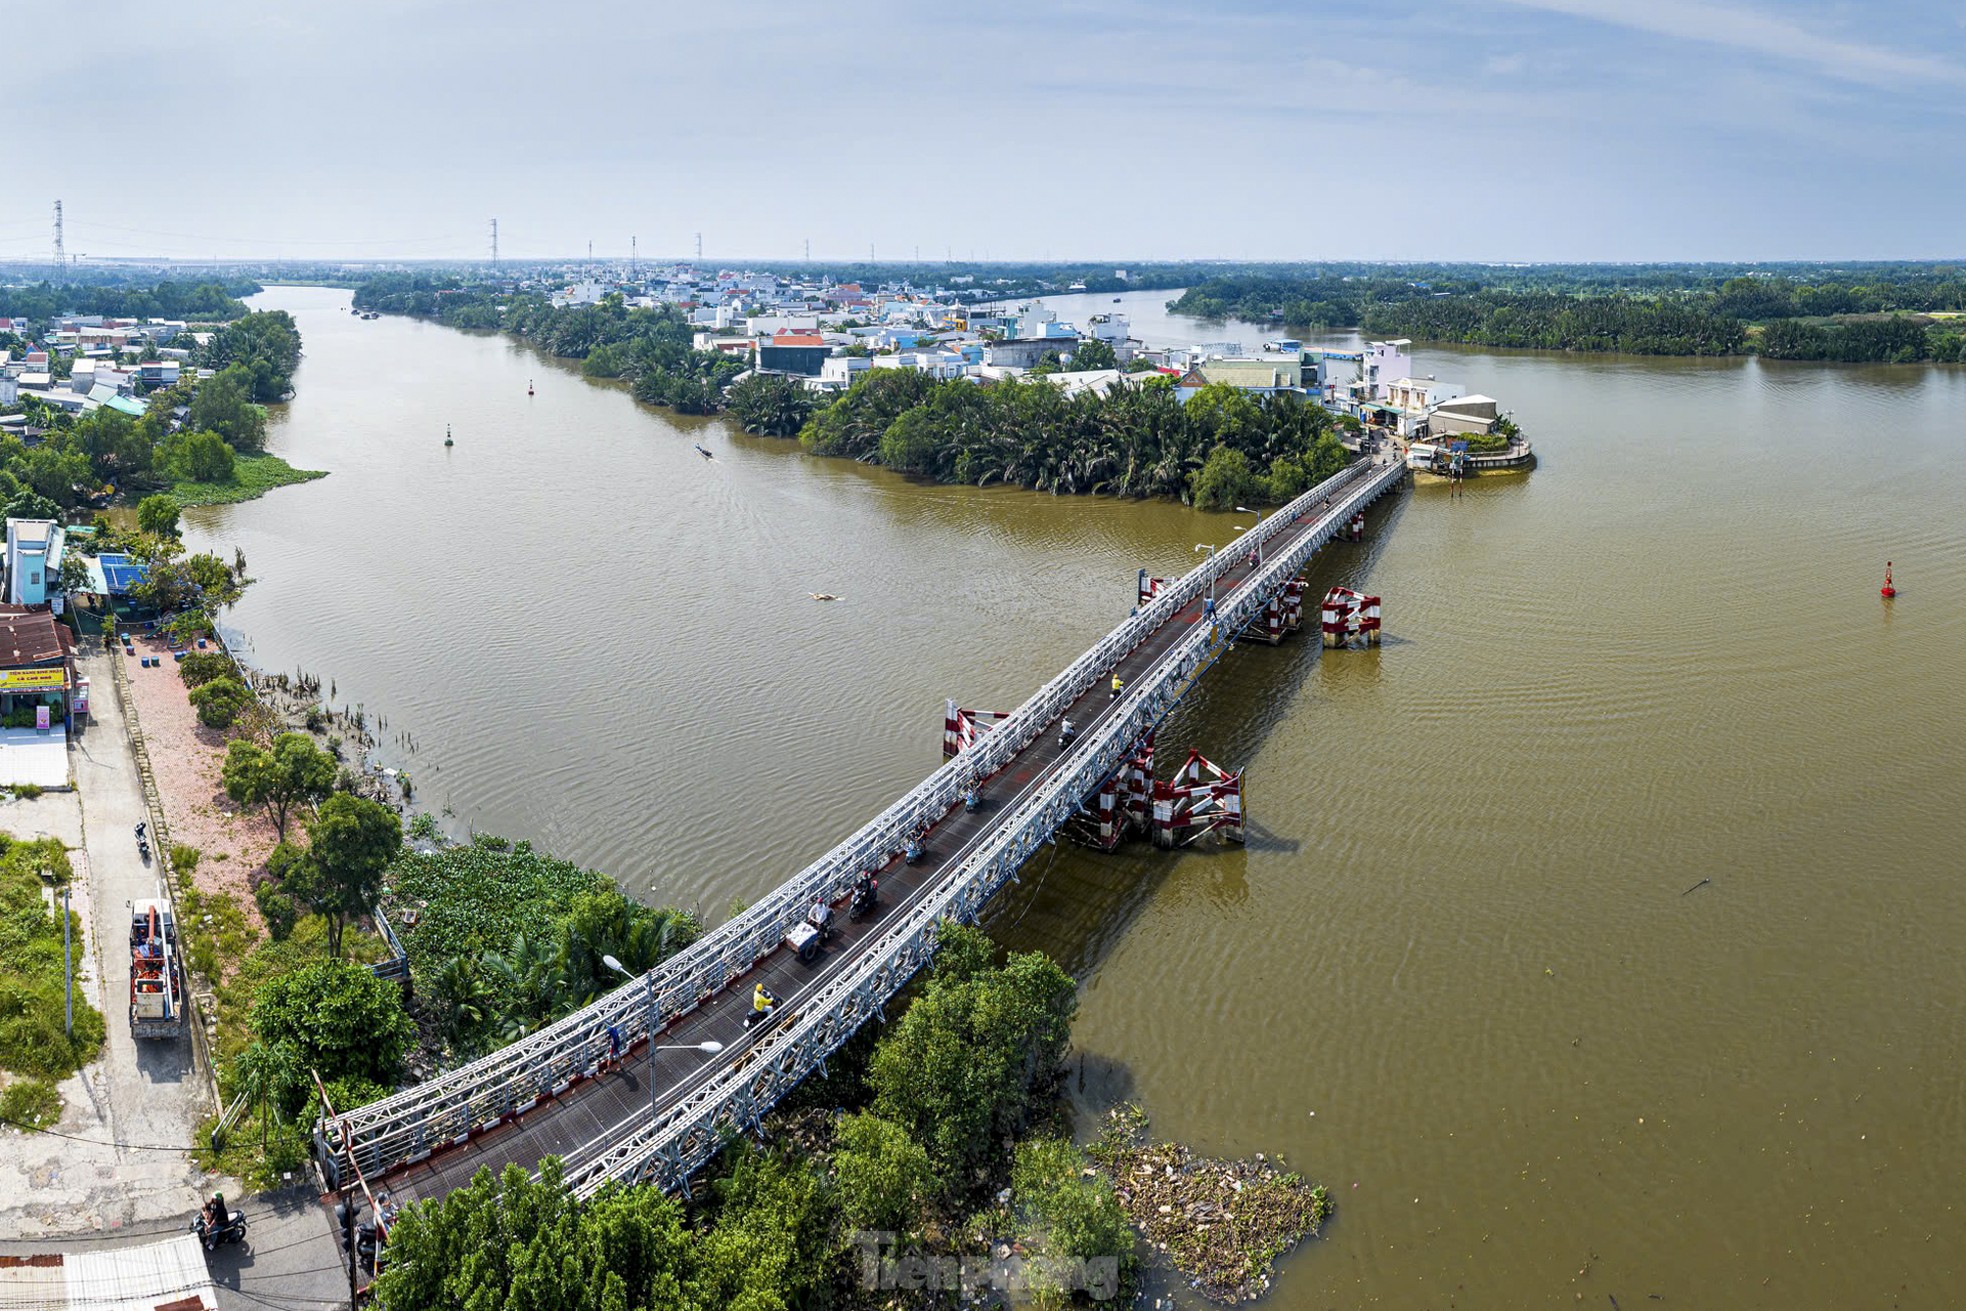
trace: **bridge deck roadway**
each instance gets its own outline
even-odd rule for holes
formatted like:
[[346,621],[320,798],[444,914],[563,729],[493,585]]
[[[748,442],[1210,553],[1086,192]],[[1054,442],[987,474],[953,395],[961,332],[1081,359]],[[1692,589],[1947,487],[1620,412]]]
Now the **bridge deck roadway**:
[[[809,966],[781,947],[735,985],[679,1018],[660,1034],[661,1042],[689,1048],[706,1041],[721,1042],[725,1050],[714,1056],[694,1050],[650,1050],[640,1045],[626,1053],[620,1069],[583,1082],[504,1125],[369,1184],[401,1204],[437,1197],[468,1184],[477,1170],[517,1163],[532,1171],[545,1156],[580,1157],[589,1149],[618,1140],[649,1116],[651,1079],[664,1105],[705,1074],[711,1062],[742,1060],[748,1034],[743,1024],[755,982],[761,981],[781,999],[785,1012],[797,1009],[801,995],[825,972],[843,967],[886,921],[940,883],[1025,791],[1042,780],[1061,758],[1056,722],[981,787],[983,803],[975,813],[955,808],[929,831],[924,858],[912,867],[897,860],[881,871],[879,912],[858,924],[836,914],[837,931],[827,950]],[[1204,616],[1205,604],[1199,599],[1167,620],[1119,663],[1118,672],[1127,684],[1151,670]],[[1105,677],[1065,713],[1081,730],[1081,743],[1114,706]],[[1222,578],[1217,597],[1226,597],[1245,584],[1252,570],[1244,558]],[[1333,510],[1298,515],[1303,532],[1316,528]],[[1283,550],[1298,534],[1285,534],[1269,550]],[[1306,627],[1315,631],[1314,609]]]

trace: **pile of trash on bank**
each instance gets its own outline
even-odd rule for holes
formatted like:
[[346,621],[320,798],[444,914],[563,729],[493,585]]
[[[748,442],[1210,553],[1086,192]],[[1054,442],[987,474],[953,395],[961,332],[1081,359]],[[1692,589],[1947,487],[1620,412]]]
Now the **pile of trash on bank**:
[[1312,1184],[1259,1153],[1253,1160],[1226,1161],[1197,1157],[1181,1144],[1149,1142],[1146,1115],[1137,1105],[1125,1104],[1110,1111],[1099,1137],[1086,1151],[1110,1176],[1123,1211],[1152,1247],[1206,1297],[1226,1304],[1252,1300],[1269,1291],[1274,1260],[1306,1236],[1315,1236],[1334,1208],[1325,1187]]

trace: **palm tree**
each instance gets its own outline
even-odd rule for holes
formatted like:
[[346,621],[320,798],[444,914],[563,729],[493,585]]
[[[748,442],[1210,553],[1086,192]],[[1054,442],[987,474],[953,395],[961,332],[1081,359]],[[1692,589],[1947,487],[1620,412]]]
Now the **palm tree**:
[[284,1103],[288,1095],[300,1085],[301,1077],[297,1055],[288,1045],[268,1045],[257,1039],[240,1052],[232,1062],[232,1084],[238,1094],[246,1098],[249,1106],[253,1107],[259,1119],[261,1150],[266,1150],[269,1121]]

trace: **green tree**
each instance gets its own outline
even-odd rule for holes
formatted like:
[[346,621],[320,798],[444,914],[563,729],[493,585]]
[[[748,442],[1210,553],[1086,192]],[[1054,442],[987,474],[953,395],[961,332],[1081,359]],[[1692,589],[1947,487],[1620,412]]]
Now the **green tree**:
[[277,736],[270,751],[250,741],[236,740],[231,743],[220,775],[228,795],[238,804],[264,807],[275,823],[279,841],[284,842],[291,807],[323,800],[332,789],[337,771],[336,760],[304,733],[288,732]]
[[[374,1285],[375,1305],[382,1311],[495,1311],[707,1311],[726,1304],[704,1298],[697,1275],[697,1245],[677,1201],[653,1188],[610,1189],[582,1208],[566,1188],[557,1157],[541,1161],[537,1179],[516,1163],[497,1176],[482,1168],[468,1186],[406,1210],[389,1235],[390,1261]],[[745,1303],[753,1311],[788,1305],[784,1300]]]
[[1211,511],[1227,510],[1263,493],[1262,482],[1242,452],[1219,444],[1211,451],[1202,467],[1190,477],[1190,490],[1193,504],[1199,509]]
[[270,1123],[283,1107],[291,1103],[305,1086],[307,1077],[292,1046],[257,1040],[250,1043],[232,1059],[230,1071],[230,1086],[234,1095],[242,1096],[259,1117],[261,1151],[266,1149]]
[[904,1128],[927,1149],[948,1191],[960,1195],[973,1186],[976,1171],[1029,1118],[1034,1083],[1056,1071],[1076,1008],[1074,981],[1041,953],[1012,954],[1002,966],[985,964],[993,949],[978,929],[947,923],[941,928],[937,966],[922,994],[878,1048],[868,1070],[874,1112]]
[[234,449],[219,433],[212,431],[186,431],[171,436],[161,449],[165,467],[172,476],[182,480],[209,483],[228,483],[234,480],[236,468]]
[[[274,1049],[286,1048],[298,1070],[318,1072],[324,1081],[355,1077],[392,1085],[398,1076],[400,1062],[415,1040],[415,1027],[404,1008],[400,985],[377,977],[367,966],[337,959],[317,962],[269,980],[256,991],[249,1021],[257,1040]],[[304,1092],[288,1091],[280,1108],[290,1118],[305,1098]]]
[[834,1186],[842,1223],[849,1228],[904,1231],[915,1228],[928,1203],[940,1190],[926,1150],[902,1127],[869,1112],[847,1116],[839,1123],[833,1155]]
[[1110,343],[1098,338],[1088,338],[1081,341],[1073,348],[1069,367],[1075,371],[1081,371],[1118,368],[1116,353]]
[[310,844],[308,859],[287,877],[288,891],[309,908],[327,917],[329,954],[339,959],[344,925],[370,912],[380,896],[383,874],[402,847],[402,830],[398,813],[379,802],[338,792],[322,803],[308,828]]
[[1011,1173],[1012,1204],[1027,1245],[1035,1253],[1030,1265],[1043,1300],[1060,1305],[1071,1290],[1047,1276],[1051,1262],[1070,1263],[1073,1268],[1098,1273],[1100,1258],[1112,1260],[1113,1286],[1088,1288],[1095,1297],[1112,1298],[1131,1280],[1137,1263],[1135,1238],[1110,1181],[1089,1169],[1084,1154],[1065,1138],[1040,1138],[1017,1145]]
[[235,450],[257,451],[263,448],[266,418],[265,411],[251,399],[255,382],[251,369],[242,364],[233,364],[200,383],[191,400],[186,426],[191,431],[216,433]]
[[137,506],[137,520],[140,531],[160,537],[173,537],[178,535],[181,507],[175,498],[167,494],[155,494],[142,499]]
[[778,375],[754,374],[731,386],[725,400],[731,414],[747,432],[783,438],[795,437],[814,407],[815,395],[797,379]]
[[252,701],[252,693],[237,678],[223,677],[207,682],[189,692],[189,700],[196,709],[200,722],[208,727],[222,731],[231,727],[238,716]]
[[91,579],[86,562],[77,554],[65,551],[60,563],[57,578],[59,588],[65,595],[85,591],[90,587]]

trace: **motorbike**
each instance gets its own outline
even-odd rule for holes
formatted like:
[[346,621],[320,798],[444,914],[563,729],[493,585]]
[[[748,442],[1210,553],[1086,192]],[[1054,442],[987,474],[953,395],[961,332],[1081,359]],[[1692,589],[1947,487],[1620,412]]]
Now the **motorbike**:
[[980,791],[972,787],[964,795],[964,807],[966,811],[973,812],[979,808],[981,803]]
[[769,1021],[775,1013],[779,1004],[774,1000],[762,1010],[754,1009],[747,1014],[744,1023],[747,1030],[755,1026]]
[[1077,732],[1076,726],[1067,721],[1061,725],[1059,743],[1060,749],[1069,746],[1076,736]]
[[[371,1271],[375,1271],[380,1240],[377,1224],[372,1217],[363,1217],[353,1227],[355,1257],[361,1266]],[[338,1203],[335,1208],[338,1242],[345,1252],[347,1246],[347,1203]],[[357,1202],[356,1213],[361,1214],[361,1207]]]
[[228,1221],[214,1231],[208,1224],[205,1216],[201,1214],[191,1223],[190,1230],[195,1233],[206,1251],[210,1252],[221,1244],[243,1243],[247,1230],[247,1221],[242,1211],[228,1209]]
[[904,863],[911,865],[920,862],[924,854],[924,845],[920,837],[909,838],[904,849]]
[[878,880],[870,877],[864,882],[855,886],[849,906],[849,918],[858,921],[874,910],[877,904],[878,888]]

